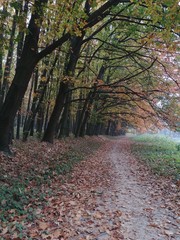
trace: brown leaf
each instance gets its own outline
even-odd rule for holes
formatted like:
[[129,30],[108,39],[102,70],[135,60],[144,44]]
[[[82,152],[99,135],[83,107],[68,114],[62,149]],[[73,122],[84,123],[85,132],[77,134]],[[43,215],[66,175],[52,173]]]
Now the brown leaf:
[[42,230],[44,230],[48,228],[49,226],[49,224],[45,222],[38,222],[39,228]]
[[31,238],[33,238],[37,237],[38,233],[37,234],[36,230],[31,230],[30,235]]
[[69,204],[73,206],[77,205],[78,204],[74,201],[70,201]]
[[3,235],[7,233],[8,231],[8,227],[7,227],[3,228],[3,229],[1,233],[1,235]]
[[60,229],[56,229],[52,234],[51,232],[51,237],[52,237],[54,238],[52,239],[61,237],[61,239],[63,239],[62,232],[62,230]]
[[164,233],[165,235],[170,236],[171,236],[175,234],[173,232],[169,230],[165,230]]
[[98,212],[97,211],[94,215],[95,218],[100,219],[102,218],[102,213]]
[[156,228],[161,228],[155,223],[150,223],[148,226]]
[[115,213],[117,217],[118,215],[118,217],[122,216],[122,212],[119,210],[118,209]]

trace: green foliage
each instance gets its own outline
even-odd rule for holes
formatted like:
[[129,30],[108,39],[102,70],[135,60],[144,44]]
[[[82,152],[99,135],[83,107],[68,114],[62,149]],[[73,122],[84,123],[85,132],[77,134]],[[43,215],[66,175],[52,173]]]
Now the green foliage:
[[171,139],[167,137],[156,135],[148,135],[144,134],[146,135],[141,135],[133,138],[135,142],[133,146],[133,152],[135,152],[140,158],[146,162],[146,163],[156,174],[168,176],[173,176],[177,179],[180,174],[180,152],[178,149],[179,144],[178,144]]
[[27,189],[28,185],[26,185],[26,180],[22,183],[20,179],[9,179],[9,181],[11,185],[10,186],[6,185],[0,185],[0,212],[1,212],[0,216],[0,220],[4,221],[8,221],[12,216],[16,214],[19,215],[27,215],[27,218],[33,218],[33,214],[35,214],[31,211],[32,210],[27,208],[27,205],[33,202],[38,195],[39,200],[40,198],[41,200],[41,195],[38,189],[37,188],[31,189]]
[[21,3],[17,1],[13,1],[10,3],[10,7],[14,8],[15,10],[19,10],[21,7]]
[[27,196],[23,195],[25,194],[24,190],[24,186],[20,186],[20,183],[17,181],[15,181],[12,186],[10,186],[4,185],[0,186],[0,202],[2,209],[1,216],[1,220],[5,220],[7,216],[6,217],[6,212],[10,209],[16,209],[20,215],[24,213],[23,205],[26,203],[27,203]]

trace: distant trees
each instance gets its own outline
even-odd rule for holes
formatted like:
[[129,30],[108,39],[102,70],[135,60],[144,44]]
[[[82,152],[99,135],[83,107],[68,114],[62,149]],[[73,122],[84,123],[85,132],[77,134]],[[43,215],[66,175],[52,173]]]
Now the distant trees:
[[[72,132],[76,137],[80,136],[106,133],[113,135],[118,128],[124,133],[126,127],[131,126],[141,129],[153,125],[161,125],[165,122],[173,128],[178,121],[178,113],[177,94],[179,87],[175,72],[176,66],[176,47],[177,15],[178,1],[171,2],[167,1],[162,2],[117,0],[101,1],[92,0],[64,1],[36,0],[32,1],[22,0],[12,0],[8,2],[4,1],[1,11],[0,34],[1,38],[0,47],[0,78],[1,82],[0,95],[0,150],[10,152],[9,145],[16,129],[16,137],[20,139],[23,130],[23,139],[26,140],[28,136],[37,133],[44,141],[53,142],[54,137],[66,137]],[[169,114],[172,105],[175,110]]]

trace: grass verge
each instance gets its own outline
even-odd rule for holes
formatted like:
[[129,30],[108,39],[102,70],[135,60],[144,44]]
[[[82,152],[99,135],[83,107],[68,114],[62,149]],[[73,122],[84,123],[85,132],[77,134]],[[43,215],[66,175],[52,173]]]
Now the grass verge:
[[135,153],[141,159],[146,162],[147,165],[151,168],[153,172],[159,175],[169,176],[173,176],[176,180],[180,178],[180,154],[179,143],[175,142],[170,138],[166,136],[145,134],[144,135],[140,135],[135,137],[133,137],[134,142],[133,147],[133,153]]

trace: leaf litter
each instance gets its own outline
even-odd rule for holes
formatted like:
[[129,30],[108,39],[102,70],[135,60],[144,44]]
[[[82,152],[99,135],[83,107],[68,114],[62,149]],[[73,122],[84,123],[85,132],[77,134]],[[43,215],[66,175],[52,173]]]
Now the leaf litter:
[[[180,222],[179,214],[178,195],[178,187],[168,178],[160,178],[151,174],[150,170],[135,158],[131,153],[131,141],[126,138],[108,139],[104,137],[96,137],[92,138],[86,137],[86,139],[57,141],[54,146],[45,143],[39,144],[30,142],[16,147],[16,157],[8,162],[5,156],[1,156],[1,164],[5,173],[15,176],[23,171],[25,175],[30,167],[36,167],[36,173],[42,172],[52,163],[56,162],[57,157],[65,157],[67,152],[74,151],[83,154],[83,160],[74,165],[73,169],[70,173],[60,176],[56,172],[49,181],[41,184],[41,192],[47,193],[51,192],[51,194],[45,194],[43,199],[37,198],[24,207],[33,211],[35,216],[29,220],[27,214],[17,215],[14,209],[9,210],[11,217],[8,222],[1,221],[0,234],[0,239],[32,239],[91,240],[119,240],[123,239],[144,240],[179,239],[178,227]],[[35,183],[32,179],[27,188],[35,188]]]

